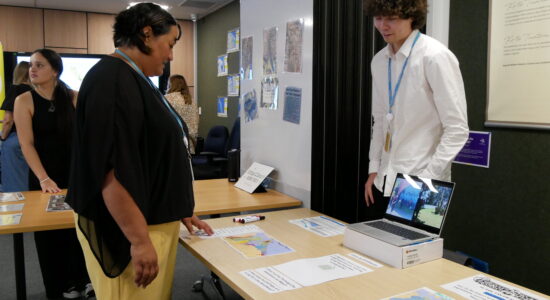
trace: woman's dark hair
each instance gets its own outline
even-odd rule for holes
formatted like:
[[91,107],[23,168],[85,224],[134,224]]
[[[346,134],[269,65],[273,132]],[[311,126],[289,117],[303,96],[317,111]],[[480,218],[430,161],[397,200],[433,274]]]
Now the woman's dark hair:
[[33,53],[40,53],[48,62],[54,71],[57,72],[57,83],[54,91],[52,100],[55,108],[57,123],[57,128],[59,133],[69,139],[71,138],[75,114],[75,109],[73,105],[73,101],[74,93],[60,78],[63,71],[63,65],[61,57],[55,51],[48,49],[37,49]]
[[425,25],[427,16],[428,8],[427,0],[363,0],[363,9],[365,14],[371,16],[397,16],[403,19],[407,19],[411,18],[413,21],[411,25],[413,30],[422,28]]
[[147,26],[151,26],[154,37],[165,34],[170,31],[171,26],[177,26],[179,31],[177,39],[181,37],[181,28],[172,15],[154,3],[139,3],[119,13],[116,17],[114,27],[114,34],[113,38],[115,47],[124,46],[136,47],[145,54],[150,54],[151,48],[145,45],[145,35],[142,29]]
[[169,80],[170,86],[170,90],[169,88],[168,93],[179,92],[183,96],[185,104],[189,104],[188,105],[192,104],[192,99],[191,97],[189,88],[184,77],[184,76],[177,74],[170,76]]

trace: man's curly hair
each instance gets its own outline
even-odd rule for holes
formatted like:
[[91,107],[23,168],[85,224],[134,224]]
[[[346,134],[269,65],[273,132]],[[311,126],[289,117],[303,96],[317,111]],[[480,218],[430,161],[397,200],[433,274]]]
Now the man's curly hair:
[[371,16],[397,16],[404,19],[410,18],[413,20],[412,25],[412,29],[419,29],[425,26],[428,9],[427,0],[363,0],[363,9],[365,14]]

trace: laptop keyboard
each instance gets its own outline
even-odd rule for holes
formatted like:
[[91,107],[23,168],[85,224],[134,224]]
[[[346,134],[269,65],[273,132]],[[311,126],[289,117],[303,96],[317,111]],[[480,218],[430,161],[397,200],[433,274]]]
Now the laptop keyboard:
[[414,240],[426,237],[430,237],[429,236],[418,232],[403,228],[404,227],[397,226],[393,224],[381,221],[376,221],[378,222],[373,222],[366,224],[368,225],[387,232],[406,238],[410,240]]

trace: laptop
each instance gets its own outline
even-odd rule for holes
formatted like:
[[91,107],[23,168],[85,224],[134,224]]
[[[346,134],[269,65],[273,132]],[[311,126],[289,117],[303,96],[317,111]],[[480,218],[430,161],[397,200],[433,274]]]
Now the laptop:
[[449,207],[455,183],[429,179],[398,173],[392,189],[388,206],[383,219],[352,224],[347,228],[397,246],[403,246],[430,240],[439,237]]

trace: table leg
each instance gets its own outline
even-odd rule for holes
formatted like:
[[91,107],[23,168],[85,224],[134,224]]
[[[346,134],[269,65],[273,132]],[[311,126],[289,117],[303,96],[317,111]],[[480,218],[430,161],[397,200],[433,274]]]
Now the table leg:
[[221,283],[220,278],[213,272],[211,272],[211,277],[214,284],[214,285],[220,294],[223,300],[225,297]]
[[[223,300],[225,297],[221,283],[221,282],[218,276],[213,272],[211,272],[211,277],[210,275],[211,280],[214,285],[214,286],[219,293]],[[205,278],[201,276],[201,279],[197,280],[193,285],[193,291],[197,292],[201,292],[203,289]],[[210,215],[210,218],[219,218],[222,216],[219,214],[214,214]]]
[[[225,299],[225,297],[221,283],[220,278],[213,272],[211,272],[211,278],[213,283],[215,287],[218,291],[223,299]],[[209,216],[212,218],[220,218],[221,216],[221,214],[213,214]]]
[[18,300],[26,300],[26,289],[25,268],[24,259],[25,253],[24,255],[23,233],[13,233],[14,251],[15,272],[16,280],[16,291]]

